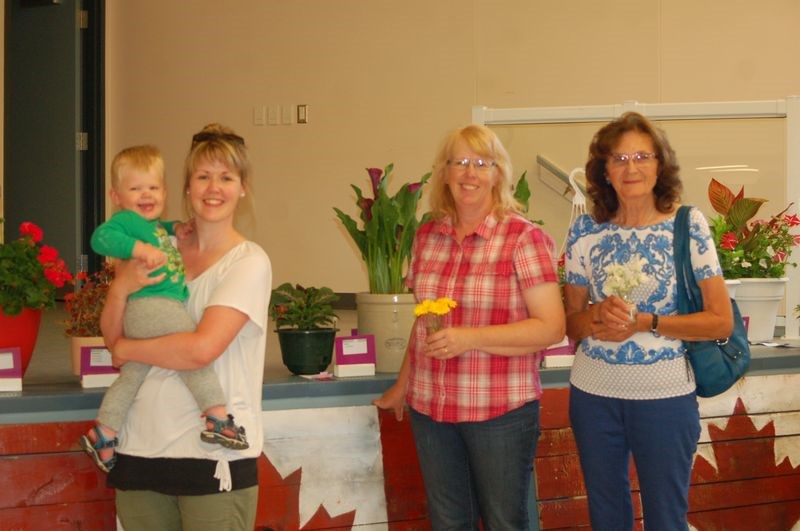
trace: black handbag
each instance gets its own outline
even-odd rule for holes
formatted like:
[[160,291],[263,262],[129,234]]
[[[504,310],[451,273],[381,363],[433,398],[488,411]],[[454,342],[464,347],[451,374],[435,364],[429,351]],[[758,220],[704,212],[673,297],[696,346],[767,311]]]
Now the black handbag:
[[[734,326],[733,334],[727,339],[700,341],[683,341],[688,359],[694,374],[697,388],[696,395],[703,397],[710,397],[723,393],[745,374],[749,366],[751,355],[745,325],[735,300],[732,299]],[[694,278],[689,247],[689,206],[681,206],[676,214],[674,229],[674,258],[677,281],[678,314],[686,314],[703,310],[703,304],[701,291]]]

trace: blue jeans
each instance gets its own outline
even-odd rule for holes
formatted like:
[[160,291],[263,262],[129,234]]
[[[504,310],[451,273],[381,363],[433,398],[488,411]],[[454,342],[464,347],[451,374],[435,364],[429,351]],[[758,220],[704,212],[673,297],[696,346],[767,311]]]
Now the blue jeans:
[[693,459],[700,433],[699,412],[695,393],[672,398],[648,400],[629,400],[604,397],[584,392],[572,386],[570,390],[570,418],[578,449],[588,497],[591,522],[594,531],[625,531],[633,529],[633,513],[629,479],[630,456],[633,455],[638,477],[643,510],[644,527],[649,531],[687,530],[688,494]]
[[411,409],[410,418],[426,491],[429,515],[434,530],[478,530],[480,518],[486,531],[505,530],[527,530],[529,526],[528,506],[533,459],[539,434],[539,401],[532,401],[503,415],[486,421],[454,423],[438,422]]

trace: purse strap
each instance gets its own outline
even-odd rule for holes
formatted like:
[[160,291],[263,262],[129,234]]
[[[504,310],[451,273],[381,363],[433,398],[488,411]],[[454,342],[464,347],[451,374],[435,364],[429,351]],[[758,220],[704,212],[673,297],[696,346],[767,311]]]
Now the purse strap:
[[685,205],[679,207],[675,217],[673,242],[677,287],[677,305],[679,314],[686,314],[701,311],[703,307],[702,294],[699,287],[695,281],[691,263],[689,229],[689,214],[691,207]]

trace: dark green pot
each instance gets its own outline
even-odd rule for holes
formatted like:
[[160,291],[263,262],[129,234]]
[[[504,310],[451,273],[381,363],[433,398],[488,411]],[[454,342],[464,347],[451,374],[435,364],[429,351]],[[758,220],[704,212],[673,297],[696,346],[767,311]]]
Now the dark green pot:
[[277,331],[283,362],[290,371],[295,374],[317,374],[326,369],[331,363],[335,337],[336,329],[299,330],[291,329],[282,329]]

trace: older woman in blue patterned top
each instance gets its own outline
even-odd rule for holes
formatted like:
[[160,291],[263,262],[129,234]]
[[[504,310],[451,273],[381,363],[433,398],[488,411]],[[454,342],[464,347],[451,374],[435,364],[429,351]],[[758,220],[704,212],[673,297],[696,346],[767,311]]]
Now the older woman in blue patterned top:
[[567,240],[565,297],[568,335],[579,343],[571,374],[570,415],[585,480],[593,530],[623,531],[633,529],[633,512],[629,480],[630,455],[634,458],[640,485],[645,529],[649,531],[687,529],[688,491],[692,462],[700,432],[699,416],[693,375],[685,357],[682,341],[728,337],[733,327],[731,306],[706,220],[697,209],[690,210],[690,251],[694,273],[703,294],[704,311],[686,315],[677,315],[675,270],[672,249],[674,218],[682,187],[676,157],[664,133],[640,114],[630,112],[601,128],[593,139],[586,168],[588,193],[593,201],[592,214],[580,217],[572,226]]

